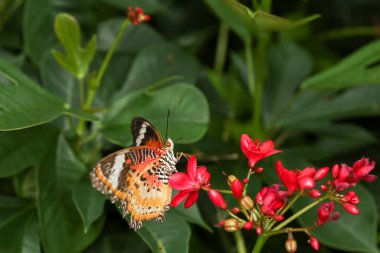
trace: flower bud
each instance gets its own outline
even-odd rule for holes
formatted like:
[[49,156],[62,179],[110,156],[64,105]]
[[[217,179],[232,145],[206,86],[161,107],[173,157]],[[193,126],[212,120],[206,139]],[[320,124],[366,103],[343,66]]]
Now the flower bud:
[[321,196],[320,190],[319,192],[317,189],[311,189],[309,193],[309,196],[313,198],[317,198]]
[[317,251],[319,250],[319,242],[316,237],[312,236],[310,236],[309,242],[312,248]]
[[262,173],[264,170],[264,168],[263,167],[259,167],[255,169],[254,168],[254,172],[258,174]]
[[232,213],[236,214],[240,212],[240,209],[238,207],[234,207],[231,211],[232,211]]
[[217,191],[213,189],[211,189],[208,191],[210,200],[218,207],[222,209],[226,209],[227,207],[227,205],[224,199],[221,194]]
[[228,218],[230,219],[225,220],[224,225],[224,229],[228,232],[234,232],[240,230],[240,222],[237,220],[233,218]]
[[261,228],[260,226],[256,228],[256,232],[259,236],[263,231],[262,226]]
[[327,186],[325,185],[321,185],[320,187],[322,191],[326,192],[327,190]]
[[356,205],[348,203],[344,203],[343,205],[342,203],[342,207],[348,212],[355,215],[358,215],[360,212]]
[[226,220],[221,220],[217,225],[221,227],[225,227],[224,226]]
[[248,179],[246,178],[244,178],[243,181],[244,184],[247,184],[248,183]]
[[231,186],[232,182],[237,179],[234,175],[228,175],[227,180],[228,185]]
[[316,181],[323,179],[328,173],[329,169],[328,167],[323,167],[319,169],[315,172],[314,179]]
[[240,180],[236,178],[234,179],[236,180],[232,181],[231,185],[231,189],[235,197],[235,198],[240,199],[242,195],[243,191],[243,186]]
[[292,237],[293,238],[288,238],[285,243],[285,248],[288,253],[295,253],[297,250],[297,241]]
[[244,196],[243,195],[239,201],[239,203],[243,209],[248,210],[252,209],[254,205],[254,202],[253,201],[249,196],[245,195]]
[[333,179],[337,178],[340,172],[340,168],[338,164],[335,164],[332,168],[332,175]]
[[249,221],[248,221],[244,224],[243,228],[246,230],[249,230],[253,228],[253,223]]

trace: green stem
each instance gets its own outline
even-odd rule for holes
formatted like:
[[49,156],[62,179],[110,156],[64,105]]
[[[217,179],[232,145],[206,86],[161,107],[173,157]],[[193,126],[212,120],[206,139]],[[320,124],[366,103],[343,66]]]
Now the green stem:
[[269,237],[264,233],[262,233],[258,238],[256,241],[255,245],[252,251],[252,253],[260,253],[266,241]]
[[[281,210],[280,215],[281,215],[285,214],[290,207],[296,202],[301,195],[300,193],[296,193],[298,194],[289,202],[285,208]],[[278,222],[276,221],[274,219],[268,227],[268,229],[270,229]]]
[[244,239],[242,235],[242,234],[241,230],[237,230],[239,231],[234,232],[234,237],[236,242],[237,250],[238,253],[246,253],[246,247]]
[[227,49],[228,43],[228,35],[229,31],[227,26],[223,21],[220,25],[218,35],[217,43],[215,60],[214,65],[214,70],[217,72],[221,73],[223,69],[225,62]]
[[111,47],[107,53],[105,58],[101,65],[99,71],[96,76],[95,80],[91,83],[90,82],[89,92],[88,92],[84,108],[87,109],[91,108],[97,90],[100,86],[101,81],[108,66],[114,53],[122,38],[125,31],[129,25],[130,24],[130,20],[129,19],[125,19],[121,26],[119,31]]
[[254,97],[255,87],[255,76],[254,63],[253,58],[252,45],[251,41],[245,43],[245,54],[247,66],[248,84],[249,90],[252,97]]
[[250,178],[253,173],[252,172],[250,168],[248,171],[247,178],[246,176],[247,180],[247,184],[245,184],[243,192],[243,195],[245,195],[247,190]]
[[283,222],[274,228],[272,231],[280,230],[281,229],[303,214],[321,202],[329,198],[329,196],[327,195],[313,202],[297,212],[290,217],[288,218]]
[[356,27],[351,27],[333,30],[328,31],[322,33],[317,36],[317,40],[319,41],[323,41],[342,38],[348,37],[365,36],[375,36],[379,34],[379,30],[375,27],[369,26],[371,27],[363,26],[358,26]]
[[214,189],[215,190],[219,192],[228,194],[232,194],[232,191],[230,190]]
[[80,107],[83,108],[84,96],[84,78],[80,78],[79,81],[79,95],[80,103]]

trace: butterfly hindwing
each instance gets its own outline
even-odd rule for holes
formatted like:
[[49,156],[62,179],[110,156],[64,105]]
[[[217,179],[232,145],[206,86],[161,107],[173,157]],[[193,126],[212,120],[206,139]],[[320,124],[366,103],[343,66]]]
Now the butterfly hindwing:
[[148,146],[158,148],[163,148],[162,140],[161,136],[155,127],[148,121],[142,118],[138,117],[137,117],[132,120],[132,124],[131,125],[134,144],[134,146]]

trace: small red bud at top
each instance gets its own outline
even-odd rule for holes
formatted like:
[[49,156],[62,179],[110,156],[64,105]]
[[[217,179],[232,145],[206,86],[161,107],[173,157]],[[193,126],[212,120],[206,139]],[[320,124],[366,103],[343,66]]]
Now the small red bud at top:
[[232,211],[232,213],[236,214],[240,212],[240,209],[238,207],[234,207],[231,211]]
[[227,205],[224,199],[221,194],[217,191],[213,189],[211,189],[208,191],[210,200],[218,207],[222,209],[227,209]]
[[281,215],[276,215],[272,217],[274,218],[273,219],[277,221],[281,221],[285,218]]
[[261,228],[260,226],[256,228],[256,232],[259,236],[263,231],[262,226]]
[[342,207],[348,212],[352,214],[357,215],[360,213],[359,209],[353,204],[348,203],[344,203],[343,205],[342,203]]
[[311,189],[309,193],[310,197],[315,198],[317,198],[321,196],[321,192],[319,190],[315,189]]
[[248,221],[244,224],[243,228],[247,230],[249,230],[253,228],[253,223],[249,221]]
[[327,167],[323,167],[319,169],[318,169],[315,174],[314,176],[314,180],[318,181],[319,180],[323,178],[328,174],[329,168]]
[[332,217],[333,220],[335,221],[339,219],[340,217],[340,213],[339,212],[335,212]]
[[325,185],[321,185],[320,187],[322,191],[326,192],[327,190],[327,186]]
[[264,170],[264,168],[263,167],[259,167],[255,169],[254,172],[258,174],[262,173]]
[[319,242],[316,237],[312,236],[310,236],[309,242],[312,248],[316,251],[320,250],[319,249]]
[[247,184],[248,183],[248,179],[246,178],[244,178],[243,181],[244,184]]
[[132,7],[128,7],[127,15],[130,20],[132,23],[132,24],[136,26],[137,25],[142,22],[151,20],[150,19],[150,16],[146,15],[141,8],[137,7],[133,8]]
[[218,224],[218,226],[223,227],[226,220],[221,220]]

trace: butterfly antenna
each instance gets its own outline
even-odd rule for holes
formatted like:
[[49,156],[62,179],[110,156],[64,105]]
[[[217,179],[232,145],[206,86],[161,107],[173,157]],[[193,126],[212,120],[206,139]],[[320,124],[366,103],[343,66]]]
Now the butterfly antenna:
[[170,109],[169,109],[167,114],[166,127],[166,141],[168,138],[168,127],[169,123]]

